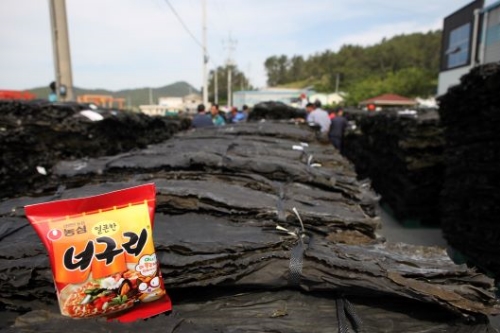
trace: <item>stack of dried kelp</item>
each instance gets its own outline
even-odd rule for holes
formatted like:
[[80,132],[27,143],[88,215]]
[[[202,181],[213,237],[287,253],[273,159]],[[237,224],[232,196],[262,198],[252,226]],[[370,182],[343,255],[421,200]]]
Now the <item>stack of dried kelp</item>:
[[292,107],[281,102],[269,101],[259,103],[254,106],[251,111],[248,118],[249,121],[256,121],[264,119],[269,120],[287,120],[297,118],[305,118],[306,114],[305,110]]
[[461,79],[461,84],[449,89],[447,93],[440,98],[440,112],[446,135],[446,171],[442,201],[443,233],[449,244],[471,260],[475,264],[499,277],[500,273],[500,225],[498,219],[500,212],[500,96],[500,63],[475,68]]
[[[347,326],[356,332],[471,332],[493,332],[484,315],[500,313],[492,291],[492,280],[465,267],[453,264],[442,249],[385,243],[374,236],[379,220],[374,214],[375,199],[371,190],[357,180],[350,164],[331,147],[317,144],[313,141],[314,133],[305,126],[265,122],[240,124],[230,126],[192,131],[147,149],[114,156],[58,163],[54,170],[58,184],[68,188],[53,195],[13,198],[0,204],[0,314],[10,326],[5,332],[56,331],[71,324],[74,332],[104,331],[193,332],[242,332],[246,331],[315,332],[347,331]],[[22,206],[32,203],[97,194],[140,184],[154,182],[157,188],[157,204],[154,235],[156,248],[166,286],[173,299],[174,312],[142,322],[125,325],[97,320],[71,321],[58,315],[47,256],[33,229],[25,219]],[[297,210],[304,225],[304,231],[293,209]]]
[[444,168],[442,159],[443,141],[442,129],[439,124],[439,117],[436,111],[403,112],[399,111],[385,111],[379,113],[367,115],[358,121],[358,131],[347,135],[345,139],[345,154],[356,166],[356,170],[360,177],[369,177],[372,181],[373,187],[382,197],[382,201],[386,203],[394,213],[396,218],[402,222],[414,220],[422,224],[439,224],[439,194],[441,190]]
[[62,159],[102,156],[115,154],[137,148],[144,148],[149,144],[163,141],[188,124],[158,117],[153,118],[146,115],[122,111],[102,110],[90,110],[88,105],[73,103],[49,103],[45,101],[24,102],[16,101],[1,101],[0,106],[0,144],[2,151],[0,159],[0,198],[31,192],[36,190],[45,184],[47,175],[54,164]]

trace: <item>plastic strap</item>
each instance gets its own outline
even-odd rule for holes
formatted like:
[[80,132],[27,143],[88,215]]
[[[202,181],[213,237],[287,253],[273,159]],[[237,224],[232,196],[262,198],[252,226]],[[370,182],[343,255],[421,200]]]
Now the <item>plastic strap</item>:
[[59,185],[55,193],[50,199],[50,201],[55,200],[61,199],[62,195],[66,189],[66,186],[64,185]]
[[344,299],[344,308],[346,313],[349,317],[354,330],[358,333],[362,333],[363,331],[363,323],[361,319],[358,315],[353,305],[346,299]]
[[295,286],[299,286],[302,273],[303,261],[304,246],[303,242],[299,242],[291,249],[291,253],[289,265],[290,270],[289,281],[290,285]]
[[339,297],[336,301],[336,305],[338,324],[338,333],[349,333],[349,329],[344,307],[344,299]]
[[286,216],[284,208],[284,203],[285,195],[283,183],[282,185],[281,183],[278,189],[277,211],[277,220],[280,222],[285,222],[286,220]]
[[363,323],[361,319],[357,314],[352,304],[346,299],[341,297],[336,300],[336,304],[338,323],[338,333],[349,333],[349,323],[346,317],[349,317],[353,330],[357,333],[364,333],[363,327]]

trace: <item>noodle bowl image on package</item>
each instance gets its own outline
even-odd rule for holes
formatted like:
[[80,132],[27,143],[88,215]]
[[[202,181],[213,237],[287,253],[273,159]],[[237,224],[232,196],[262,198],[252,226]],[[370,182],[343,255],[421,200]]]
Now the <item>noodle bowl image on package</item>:
[[26,206],[25,211],[29,220],[48,251],[60,308],[63,315],[75,318],[106,316],[125,322],[147,318],[171,310],[171,302],[165,290],[153,242],[153,221],[155,205],[155,187],[153,183],[90,197],[56,201]]

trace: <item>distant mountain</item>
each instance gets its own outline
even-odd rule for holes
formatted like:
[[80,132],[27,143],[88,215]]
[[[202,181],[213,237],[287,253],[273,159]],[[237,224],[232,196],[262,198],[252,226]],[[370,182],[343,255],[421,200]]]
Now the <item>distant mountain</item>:
[[[84,95],[110,95],[116,98],[125,98],[126,104],[130,102],[130,105],[135,107],[146,104],[150,104],[150,89],[151,89],[153,104],[158,104],[158,97],[183,97],[189,94],[194,93],[200,94],[201,92],[188,83],[183,81],[157,88],[143,88],[121,90],[117,91],[113,91],[102,89],[87,89],[74,87],[75,96]],[[40,88],[29,89],[28,91],[35,94],[38,98],[47,98],[49,91],[49,87],[38,87]]]

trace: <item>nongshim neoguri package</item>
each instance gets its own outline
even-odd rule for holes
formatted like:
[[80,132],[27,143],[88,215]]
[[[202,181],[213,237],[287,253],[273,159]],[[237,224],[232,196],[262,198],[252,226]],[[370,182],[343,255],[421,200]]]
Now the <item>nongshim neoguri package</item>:
[[153,221],[155,205],[155,187],[153,183],[90,197],[62,200],[26,206],[24,211],[48,251],[60,308],[63,315],[75,318],[102,316],[112,317],[124,322],[128,322],[153,316],[171,309],[171,302],[165,290],[153,242]]

